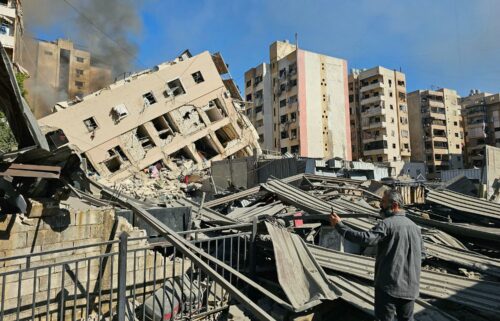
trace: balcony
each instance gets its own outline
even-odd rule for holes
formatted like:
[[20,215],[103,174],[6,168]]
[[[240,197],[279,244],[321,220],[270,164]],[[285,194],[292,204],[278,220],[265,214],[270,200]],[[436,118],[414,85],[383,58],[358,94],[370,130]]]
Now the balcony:
[[380,107],[373,108],[373,107],[361,112],[362,117],[365,116],[381,115],[385,114],[385,109],[383,109]]
[[14,20],[16,17],[16,12],[15,8],[8,6],[7,6],[0,4],[0,16],[6,16]]
[[444,102],[433,100],[429,100],[428,102],[428,106],[432,107],[443,108],[445,107]]
[[363,99],[362,99],[360,103],[363,105],[365,104],[378,103],[382,101],[382,99],[383,95],[378,95],[380,96],[375,96]]
[[369,150],[365,150],[363,151],[363,155],[366,156],[381,155],[390,153],[388,148],[381,148],[379,149]]
[[386,128],[387,124],[387,122],[385,121],[380,121],[378,122],[371,122],[373,123],[363,122],[362,124],[362,128],[363,130],[372,129],[382,128]]
[[373,135],[368,133],[363,133],[362,139],[363,143],[367,143],[379,140],[386,140],[387,142],[388,136],[385,134]]
[[7,35],[3,34],[0,33],[0,41],[4,47],[9,48],[14,48],[15,44],[15,40],[14,36]]
[[360,88],[360,92],[362,93],[371,90],[378,89],[382,89],[384,88],[384,84],[380,82],[378,82],[376,83],[367,85]]

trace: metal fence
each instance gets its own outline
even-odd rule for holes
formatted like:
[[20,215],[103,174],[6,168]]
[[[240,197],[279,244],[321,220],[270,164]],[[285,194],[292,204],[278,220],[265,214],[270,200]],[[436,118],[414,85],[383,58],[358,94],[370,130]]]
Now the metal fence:
[[[117,240],[97,243],[30,254],[0,258],[0,320],[99,320],[123,315],[142,320],[198,319],[224,310],[228,307],[229,294],[223,286],[207,273],[207,269],[193,262],[174,246],[160,237],[129,238],[124,232]],[[234,227],[241,228],[245,223],[233,226],[212,228],[178,233],[193,244],[211,255],[211,259],[204,258],[204,262],[233,285],[240,285],[242,273],[249,271],[251,241],[255,232],[233,231],[228,234],[221,233]]]

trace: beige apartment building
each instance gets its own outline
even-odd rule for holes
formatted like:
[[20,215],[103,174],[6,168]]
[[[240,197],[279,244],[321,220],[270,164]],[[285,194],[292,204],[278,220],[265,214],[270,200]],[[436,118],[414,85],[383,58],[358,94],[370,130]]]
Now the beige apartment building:
[[0,41],[5,49],[11,61],[15,62],[19,59],[21,52],[21,39],[23,32],[23,21],[21,1],[19,0],[0,0]]
[[187,51],[173,61],[164,63],[150,70],[145,70],[118,81],[99,91],[84,97],[78,102],[58,104],[58,111],[38,120],[51,145],[58,146],[69,142],[81,152],[91,170],[113,182],[118,181],[153,165],[174,169],[185,160],[191,160],[200,168],[208,167],[211,161],[220,160],[230,156],[243,157],[260,153],[257,133],[241,110],[241,97],[220,54],[211,54],[206,51],[194,57]]
[[28,101],[37,118],[47,115],[56,102],[75,99],[77,97],[82,97],[98,90],[106,86],[112,82],[112,74],[111,69],[104,66],[95,64],[90,52],[78,47],[72,41],[61,39],[51,42],[40,40],[32,40],[28,41],[26,50],[30,50],[24,56],[31,55],[23,59],[23,64],[30,73],[30,77],[26,83],[28,91]]
[[410,129],[410,134],[412,150],[411,161],[425,162],[427,167],[427,178],[439,178],[441,170],[456,169],[463,169],[463,159],[464,137],[461,111],[461,107],[459,103],[459,96],[455,90],[447,89],[443,88],[438,90],[420,90],[412,92],[408,94],[408,102]]
[[500,147],[500,94],[483,93],[473,89],[467,97],[463,97],[460,101],[464,119],[465,143],[466,149],[465,154],[467,166],[483,167],[485,163],[485,145]]
[[406,89],[406,81],[404,73],[379,66],[365,70],[353,70],[349,76],[349,91],[351,138],[353,159],[358,160],[377,162],[396,162],[409,161],[411,156]]
[[246,113],[258,132],[260,143],[263,149],[315,158],[328,158],[339,157],[347,160],[351,160],[350,134],[347,92],[347,62],[344,60],[304,50],[286,41],[276,41],[270,45],[270,63],[263,63],[245,72],[245,89]]

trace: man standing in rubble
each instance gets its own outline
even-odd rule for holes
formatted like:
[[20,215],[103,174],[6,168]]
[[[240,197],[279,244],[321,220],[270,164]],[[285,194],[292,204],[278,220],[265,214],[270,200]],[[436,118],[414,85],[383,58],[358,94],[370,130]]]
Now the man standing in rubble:
[[398,320],[413,320],[414,301],[419,296],[419,288],[421,264],[424,250],[420,230],[418,226],[405,216],[405,212],[402,208],[403,203],[401,194],[397,190],[393,189],[385,192],[380,204],[382,220],[369,231],[356,231],[345,225],[337,214],[332,212],[330,216],[330,222],[345,239],[366,246],[372,246],[377,245],[377,250],[375,268],[375,315],[377,321],[392,321],[395,314]]

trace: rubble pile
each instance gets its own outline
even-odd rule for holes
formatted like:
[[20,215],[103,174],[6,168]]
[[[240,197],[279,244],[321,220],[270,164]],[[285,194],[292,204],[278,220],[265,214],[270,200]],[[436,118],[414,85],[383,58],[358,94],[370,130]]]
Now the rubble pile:
[[190,160],[178,161],[179,166],[172,170],[165,167],[155,166],[154,165],[142,172],[135,173],[134,175],[118,182],[110,182],[105,178],[97,180],[98,182],[113,189],[121,191],[140,200],[167,200],[186,196],[201,189],[203,181],[209,178],[209,169],[200,169]]

